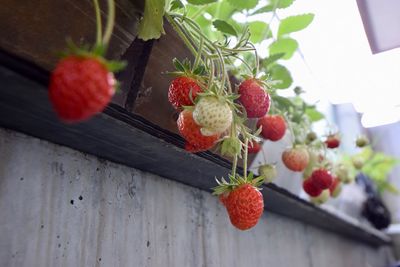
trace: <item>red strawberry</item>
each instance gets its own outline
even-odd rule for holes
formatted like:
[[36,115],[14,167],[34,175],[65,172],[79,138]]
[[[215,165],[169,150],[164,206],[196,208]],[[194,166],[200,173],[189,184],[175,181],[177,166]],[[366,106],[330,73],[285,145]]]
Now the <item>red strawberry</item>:
[[78,122],[88,119],[97,113],[101,112],[110,101],[115,92],[115,81],[114,76],[100,60],[94,57],[68,56],[60,61],[52,73],[50,79],[49,92],[49,96],[54,108],[60,119],[66,122]]
[[303,181],[303,190],[309,195],[313,197],[316,197],[320,195],[322,191],[322,190],[317,187],[316,186],[313,182],[311,178],[309,178]]
[[241,185],[229,193],[225,200],[225,205],[230,218],[231,223],[236,227],[241,230],[246,230],[254,227],[257,223],[263,212],[264,204],[262,195],[258,189],[252,185],[248,183]]
[[260,143],[256,142],[257,141],[253,141],[248,143],[248,153],[252,154],[253,153],[257,153],[261,150],[261,146]]
[[177,122],[178,128],[182,136],[185,138],[186,142],[185,148],[187,151],[194,152],[206,151],[207,150],[214,146],[215,142],[219,139],[219,135],[215,135],[207,136],[202,135],[200,131],[200,127],[194,122],[192,111],[188,110],[183,110],[180,114]]
[[332,185],[333,179],[333,178],[329,171],[325,170],[327,169],[320,168],[313,171],[310,178],[313,184],[318,188],[322,190],[327,189]]
[[265,115],[265,116],[259,119],[257,123],[257,127],[262,127],[262,131],[261,133],[264,138],[273,141],[277,141],[281,139],[284,135],[286,130],[286,125],[285,121],[283,117],[279,115]]
[[[169,102],[177,109],[183,106],[190,106],[194,105],[193,101],[194,101],[198,93],[202,91],[201,87],[199,85],[195,79],[188,77],[182,76],[174,79],[169,86],[168,97]],[[190,91],[191,93],[191,99],[190,96]]]
[[329,188],[330,194],[332,197],[336,197],[340,194],[341,190],[341,180],[339,178],[335,177],[333,180],[333,181],[330,187]]
[[245,109],[247,114],[247,118],[259,118],[265,115],[269,111],[270,103],[270,98],[269,94],[265,91],[260,82],[256,79],[249,79],[242,82],[239,86],[239,91],[238,91],[240,95],[239,100]]
[[300,172],[304,170],[307,166],[309,161],[309,154],[306,148],[304,147],[296,147],[294,148],[290,148],[285,150],[282,155],[282,160],[286,167],[291,170],[294,171]]
[[325,143],[327,146],[327,147],[332,149],[335,148],[339,147],[340,143],[340,140],[338,135],[336,134],[332,135],[329,135],[325,141]]

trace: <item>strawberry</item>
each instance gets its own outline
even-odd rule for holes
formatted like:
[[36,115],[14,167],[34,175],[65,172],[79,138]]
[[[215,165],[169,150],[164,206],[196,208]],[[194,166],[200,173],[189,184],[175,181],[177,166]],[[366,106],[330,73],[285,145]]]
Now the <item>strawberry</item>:
[[196,123],[201,126],[200,130],[203,135],[208,136],[220,134],[226,130],[230,127],[233,117],[232,111],[229,105],[226,100],[221,97],[210,95],[206,96],[201,96],[199,100],[196,104],[193,113],[193,117]]
[[296,172],[300,172],[304,170],[307,166],[309,161],[309,154],[306,148],[298,146],[299,147],[289,148],[284,151],[282,155],[282,160],[285,166],[289,169]]
[[333,135],[329,135],[325,141],[326,146],[329,148],[333,149],[339,147],[340,143],[340,139],[338,134],[331,134]]
[[110,101],[115,92],[115,88],[116,82],[113,73],[109,71],[101,58],[93,56],[83,56],[71,55],[62,59],[57,65],[51,74],[49,88],[49,96],[55,110],[61,120],[71,123],[83,121],[88,119],[97,113],[101,112]]
[[229,193],[224,202],[231,222],[235,227],[241,230],[246,230],[254,227],[257,223],[263,212],[264,204],[262,195],[258,189],[249,183],[246,183],[239,186]]
[[183,106],[190,106],[194,105],[193,101],[194,101],[198,93],[202,91],[201,87],[199,85],[195,79],[185,76],[181,76],[174,79],[169,86],[168,97],[169,102],[177,109]]
[[256,142],[257,141],[253,141],[248,143],[248,153],[252,154],[257,153],[261,150],[261,146],[260,143]]
[[200,131],[200,127],[194,122],[192,111],[188,110],[183,110],[180,114],[177,122],[178,128],[182,136],[185,138],[186,142],[185,149],[190,152],[196,152],[205,151],[213,147],[215,143],[218,139],[220,135],[203,136]]
[[310,178],[313,184],[318,188],[322,190],[327,189],[330,187],[333,181],[333,178],[329,171],[323,168],[320,168],[313,171]]
[[281,139],[284,135],[286,130],[286,125],[285,121],[283,117],[279,115],[265,115],[265,116],[259,119],[257,123],[257,127],[262,127],[262,129],[261,133],[264,138],[273,141],[277,141]]
[[273,181],[276,178],[277,174],[277,170],[275,165],[271,164],[267,164],[259,166],[258,170],[259,176],[264,177],[264,183],[269,183]]
[[321,194],[322,190],[320,188],[316,187],[314,183],[312,182],[311,178],[310,178],[303,180],[303,190],[309,195],[313,197],[315,197]]
[[341,184],[341,180],[339,178],[335,177],[334,178],[332,184],[329,188],[330,194],[332,197],[336,198],[340,193],[342,188]]
[[330,193],[329,189],[324,189],[326,190],[322,190],[322,191],[319,195],[315,197],[311,197],[311,202],[317,205],[323,204],[324,203],[329,199]]
[[248,79],[242,82],[239,86],[239,91],[238,91],[240,95],[239,100],[245,109],[247,114],[247,118],[258,118],[262,117],[269,111],[270,105],[270,97],[269,95],[262,86],[262,84],[257,79],[251,78],[253,79]]

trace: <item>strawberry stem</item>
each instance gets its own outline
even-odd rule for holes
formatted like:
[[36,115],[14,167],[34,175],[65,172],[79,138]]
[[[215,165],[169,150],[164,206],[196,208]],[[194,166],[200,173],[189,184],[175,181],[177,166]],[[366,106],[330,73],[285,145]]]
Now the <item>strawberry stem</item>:
[[244,178],[244,179],[247,183],[247,177],[248,179],[247,172],[247,167],[248,151],[248,138],[245,138],[244,155],[243,162]]
[[107,46],[110,40],[112,33],[114,25],[115,19],[115,5],[114,0],[109,0],[107,1],[108,5],[108,13],[106,27],[102,42],[104,46]]
[[93,0],[94,8],[95,8],[96,20],[96,47],[101,45],[102,41],[102,23],[101,18],[100,9],[99,5],[98,0]]

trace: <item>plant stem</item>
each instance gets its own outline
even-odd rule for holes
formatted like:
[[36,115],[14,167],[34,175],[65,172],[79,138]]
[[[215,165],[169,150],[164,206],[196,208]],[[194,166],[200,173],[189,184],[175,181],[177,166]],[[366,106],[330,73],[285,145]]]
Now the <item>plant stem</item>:
[[175,31],[179,36],[191,52],[195,57],[197,56],[197,52],[195,48],[193,46],[180,27],[171,16],[167,13],[166,12],[165,16]]
[[248,152],[248,138],[245,138],[244,155],[243,162],[243,166],[244,178],[247,183],[247,168]]
[[236,176],[237,162],[238,155],[236,153],[233,160],[232,171],[232,175],[235,179]]
[[103,45],[107,46],[110,40],[112,33],[115,21],[115,5],[114,0],[109,0],[107,1],[108,5],[108,13],[106,27],[105,32],[103,38]]
[[93,0],[94,8],[95,8],[96,22],[96,46],[97,46],[101,45],[102,41],[102,25],[100,9],[99,5],[98,0]]
[[197,55],[196,54],[195,60],[193,66],[194,71],[197,67],[201,58],[202,49],[203,49],[204,40],[202,37],[200,40],[200,43]]

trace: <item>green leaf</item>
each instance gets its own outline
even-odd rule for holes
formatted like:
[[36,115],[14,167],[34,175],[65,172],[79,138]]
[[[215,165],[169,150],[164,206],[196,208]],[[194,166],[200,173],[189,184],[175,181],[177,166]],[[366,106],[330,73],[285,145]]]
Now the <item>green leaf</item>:
[[188,3],[194,5],[203,5],[213,3],[219,1],[217,0],[187,0]]
[[185,69],[181,62],[176,58],[173,59],[173,64],[176,70],[181,71],[179,72],[184,72],[185,70]]
[[314,18],[314,14],[308,13],[310,14],[305,14],[293,16],[288,17],[282,20],[279,26],[278,33],[278,37],[294,32],[302,30],[308,26],[313,20]]
[[281,38],[273,42],[269,47],[269,49],[270,55],[284,53],[285,55],[281,58],[285,59],[289,59],[291,58],[298,47],[298,42],[295,40],[291,38]]
[[286,110],[290,109],[289,108],[294,106],[290,99],[277,95],[273,95],[272,97],[271,95],[272,100],[276,102],[278,105]]
[[176,10],[177,9],[184,8],[184,7],[183,3],[179,0],[173,0],[171,3],[170,11]]
[[275,65],[273,65],[270,69],[271,75],[271,79],[274,81],[276,81],[276,85],[275,83],[274,88],[279,89],[285,89],[290,87],[293,81],[290,73],[287,69],[287,68],[281,65],[277,64]]
[[257,6],[259,0],[228,0],[229,3],[236,8],[240,10],[251,9]]
[[253,43],[259,43],[268,38],[271,38],[272,36],[271,30],[270,29],[267,23],[260,21],[253,21],[248,24],[249,30],[251,35],[250,37],[250,41]]
[[271,5],[268,5],[264,6],[258,9],[251,14],[252,15],[260,14],[269,12],[273,11],[274,7]]
[[165,11],[165,0],[145,0],[145,4],[144,13],[143,17],[139,24],[138,33],[138,37],[146,41],[152,39],[156,39],[160,38],[161,34],[165,34],[163,26],[163,18]]
[[206,9],[205,12],[209,13],[214,19],[228,20],[228,19],[232,17],[233,14],[236,10],[237,9],[226,1],[220,1],[209,5]]
[[320,120],[324,118],[325,117],[324,114],[323,114],[315,109],[316,108],[306,108],[305,113],[309,118],[311,122],[315,122]]
[[293,4],[294,0],[271,0],[269,1],[271,6],[274,7],[276,6],[276,8],[286,8]]
[[236,31],[232,26],[225,21],[217,19],[218,20],[213,21],[213,26],[219,31],[223,33],[235,36],[237,36],[237,32]]
[[284,56],[285,56],[285,53],[279,53],[271,55],[270,56],[262,61],[262,63],[263,67],[267,68],[272,64],[276,62],[276,61],[280,59]]

